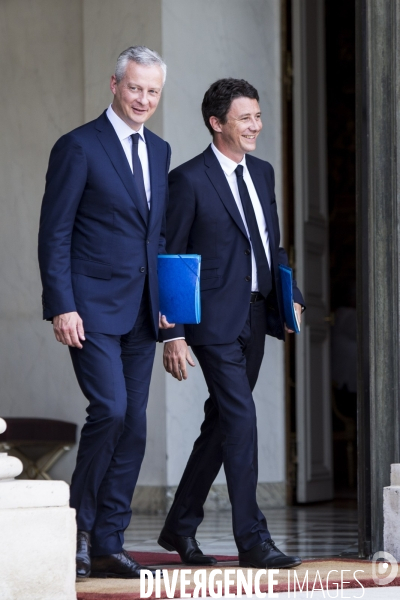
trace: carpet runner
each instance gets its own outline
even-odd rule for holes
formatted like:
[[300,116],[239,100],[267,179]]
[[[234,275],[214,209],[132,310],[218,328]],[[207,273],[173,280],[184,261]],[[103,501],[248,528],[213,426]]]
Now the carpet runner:
[[[337,590],[340,598],[340,589],[358,588],[357,593],[362,598],[363,588],[379,586],[379,583],[387,574],[370,561],[345,559],[328,559],[304,561],[302,565],[291,570],[282,569],[277,573],[259,574],[256,569],[238,568],[237,556],[218,556],[218,565],[205,569],[199,569],[181,564],[177,554],[151,553],[133,553],[136,560],[145,566],[151,566],[166,570],[165,579],[157,583],[153,581],[152,594],[148,595],[148,582],[141,597],[140,580],[106,579],[89,579],[76,583],[77,600],[135,600],[146,597],[151,599],[158,598],[180,598],[183,591],[192,597],[195,590],[197,597],[210,596],[210,588],[220,596],[237,593],[239,587],[242,591],[243,597],[255,592],[256,587],[262,592],[268,592],[268,576],[274,579],[273,592],[324,590]],[[400,586],[400,573],[387,585]]]

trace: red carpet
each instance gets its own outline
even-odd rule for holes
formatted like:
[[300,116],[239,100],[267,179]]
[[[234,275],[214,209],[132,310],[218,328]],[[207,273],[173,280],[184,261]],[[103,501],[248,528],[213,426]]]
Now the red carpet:
[[[300,591],[335,590],[340,595],[329,597],[352,597],[341,594],[341,590],[356,589],[356,597],[363,597],[363,588],[370,587],[376,587],[378,583],[373,563],[369,561],[335,558],[336,559],[305,560],[302,565],[288,571],[284,569],[273,577],[277,580],[274,586],[274,592]],[[78,600],[140,600],[140,580],[102,579],[89,579],[77,583],[76,587]],[[199,570],[192,568],[191,573],[175,577],[176,587],[167,593],[166,580],[170,587],[174,569],[189,568],[179,563],[177,554],[153,553],[132,553],[136,559],[146,566],[155,565],[162,565],[169,570],[169,577],[161,581],[159,591],[154,587],[150,598],[162,598],[173,597],[177,598],[181,597],[181,581],[188,577],[190,581],[183,582],[185,592],[190,593],[192,598],[196,588],[195,572]],[[215,570],[212,590],[216,590],[215,584],[219,581],[222,586],[226,572],[229,580],[227,590],[231,593],[237,592],[238,576],[245,577],[252,575],[251,570],[242,569],[226,563],[231,562],[236,562],[234,556],[218,556],[220,564],[203,570],[206,582],[214,569],[219,569],[219,573]],[[260,592],[268,592],[268,576],[260,573],[261,577],[258,582]],[[394,580],[389,583],[390,586],[400,586],[400,577],[398,573]],[[210,591],[207,587],[206,595],[210,595]],[[257,570],[253,570],[253,576],[256,576]],[[251,589],[255,590],[255,580]],[[239,583],[241,591],[243,583]],[[378,579],[385,577],[381,575]]]

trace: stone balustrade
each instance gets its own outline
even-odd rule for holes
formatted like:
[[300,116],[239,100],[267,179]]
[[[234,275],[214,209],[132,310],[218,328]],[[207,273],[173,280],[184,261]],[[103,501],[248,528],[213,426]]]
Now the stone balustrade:
[[[5,480],[9,480],[14,478],[21,474],[23,467],[22,462],[18,459],[14,457],[8,455],[7,453],[1,452],[0,455],[0,481]],[[0,418],[0,434],[4,433],[7,427],[6,423],[4,419]]]
[[[1,574],[0,581],[0,599],[5,600],[76,600],[75,583],[75,564],[76,534],[75,511],[69,507],[69,486],[63,481],[48,481],[14,480],[22,471],[22,464],[20,460],[5,453],[0,453],[0,530],[1,534],[0,555]],[[6,430],[6,423],[0,417],[0,434]]]

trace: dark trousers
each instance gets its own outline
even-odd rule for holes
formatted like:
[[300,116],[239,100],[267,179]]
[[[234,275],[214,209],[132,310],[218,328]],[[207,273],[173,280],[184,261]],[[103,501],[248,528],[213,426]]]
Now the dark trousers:
[[204,516],[203,507],[212,484],[223,463],[226,476],[229,496],[232,507],[233,532],[239,551],[246,551],[270,537],[265,518],[258,506],[256,499],[256,491],[258,475],[258,458],[256,414],[252,391],[256,383],[264,352],[266,319],[265,302],[258,302],[250,305],[248,318],[238,339],[230,344],[192,347],[204,374],[210,396],[205,403],[205,416],[200,435],[196,441],[175,496],[173,504],[167,517],[165,527],[180,536],[195,536],[196,531]]
[[148,297],[145,292],[135,326],[125,335],[113,335],[85,332],[86,339],[83,343],[83,349],[70,348],[71,358],[80,387],[89,402],[86,422],[82,430],[76,465],[71,484],[71,506],[76,509],[78,529],[92,532],[92,555],[96,556],[121,552],[124,540],[124,531],[129,524],[131,516],[130,506],[145,450],[146,436],[146,411],[150,380],[155,350],[155,335],[151,324]]

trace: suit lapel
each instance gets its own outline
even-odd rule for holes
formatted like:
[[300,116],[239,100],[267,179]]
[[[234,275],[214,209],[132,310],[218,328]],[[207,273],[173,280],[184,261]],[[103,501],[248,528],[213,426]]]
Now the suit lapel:
[[210,145],[203,153],[206,167],[206,173],[220,198],[226,209],[236,224],[248,240],[248,236],[243,221],[227,180],[225,175]]
[[99,140],[110,159],[115,169],[127,190],[143,220],[147,225],[147,217],[138,199],[138,194],[132,173],[124,151],[117,135],[113,127],[104,112],[97,120],[96,124],[97,134]]
[[148,156],[150,176],[151,197],[150,202],[150,209],[148,229],[149,235],[157,221],[161,205],[158,194],[158,162],[156,156],[156,150],[154,145],[146,128],[144,128],[144,132]]
[[269,241],[271,248],[275,248],[275,243],[273,225],[270,206],[270,195],[266,183],[265,177],[261,169],[251,161],[251,157],[246,156],[246,163],[263,210],[266,221],[269,239]]

